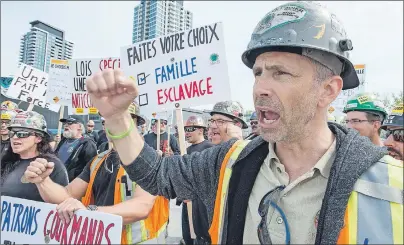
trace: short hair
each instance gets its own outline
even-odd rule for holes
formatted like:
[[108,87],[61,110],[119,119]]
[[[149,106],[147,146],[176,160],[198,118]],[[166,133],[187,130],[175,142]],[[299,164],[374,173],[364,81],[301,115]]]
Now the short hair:
[[[375,121],[380,121],[378,122],[382,123],[384,119],[382,115],[377,113],[375,113],[365,112],[367,120],[372,122]],[[378,130],[378,134],[380,135],[382,130],[380,127]]]
[[336,75],[332,70],[321,63],[311,58],[307,57],[315,67],[316,74],[315,75],[314,80],[320,83],[329,78]]

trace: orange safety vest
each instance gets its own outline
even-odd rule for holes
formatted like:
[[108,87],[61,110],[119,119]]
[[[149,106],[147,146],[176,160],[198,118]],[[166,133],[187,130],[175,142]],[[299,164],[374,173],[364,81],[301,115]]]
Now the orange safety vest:
[[[169,213],[169,201],[163,197],[159,196],[155,199],[153,208],[146,219],[128,225],[124,225],[122,233],[121,244],[155,243],[165,243],[166,229],[168,223]],[[115,181],[114,204],[115,205],[131,199],[133,196],[137,184],[130,179],[123,167],[120,167]],[[82,199],[82,203],[86,206],[94,203],[92,187],[96,176],[99,169],[110,154],[110,150],[108,150],[95,157],[90,166],[91,177],[85,195]],[[121,179],[126,174],[128,183],[121,183]],[[128,186],[131,194],[127,196],[125,185]]]
[[[357,181],[350,196],[346,210],[344,220],[344,227],[341,229],[337,244],[367,244],[366,239],[369,243],[376,244],[403,244],[403,162],[386,155],[365,172]],[[221,167],[212,222],[209,232],[212,240],[212,244],[222,244],[223,225],[226,218],[224,217],[229,186],[229,182],[232,174],[232,168],[241,152],[249,141],[238,140],[230,149],[223,160]],[[383,215],[374,215],[378,213]]]

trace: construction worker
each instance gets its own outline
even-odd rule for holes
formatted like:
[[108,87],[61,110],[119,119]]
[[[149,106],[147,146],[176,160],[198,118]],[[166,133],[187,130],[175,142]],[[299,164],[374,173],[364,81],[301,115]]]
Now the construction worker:
[[[166,130],[168,125],[168,121],[166,117],[162,116],[158,116],[152,119],[151,120],[151,126],[152,132],[148,133],[149,134],[144,135],[144,141],[158,152],[159,155],[169,156],[170,155],[179,155],[180,151],[177,139],[172,133],[169,138],[170,142],[168,142],[168,134]],[[157,148],[157,123],[159,119],[160,121],[160,145],[158,150]]]
[[[202,201],[198,199],[194,199],[192,202],[192,218],[194,231],[196,236],[195,241],[191,238],[190,228],[187,205],[186,203],[183,204],[182,215],[182,233],[183,239],[185,244],[211,244],[210,237],[208,230],[209,230],[208,216],[206,208]],[[187,154],[191,154],[194,152],[200,152],[215,145],[205,139],[204,134],[207,128],[202,117],[200,116],[190,116],[185,123],[184,128],[186,141],[191,144],[187,149]]]
[[348,128],[352,128],[358,130],[361,135],[369,138],[374,144],[379,146],[383,146],[383,142],[380,136],[381,130],[381,126],[383,122],[387,115],[387,113],[382,103],[376,99],[374,95],[367,93],[359,93],[348,100],[347,104],[344,109],[343,112],[347,114],[345,121]]
[[356,88],[359,84],[359,80],[349,56],[352,45],[341,22],[325,8],[313,2],[298,1],[284,4],[269,12],[258,24],[254,31],[247,49],[241,57],[245,65],[252,69],[255,79],[253,90],[254,107],[259,119],[260,135],[251,141],[233,139],[200,152],[182,156],[161,157],[146,143],[134,128],[126,108],[141,93],[133,80],[126,77],[121,69],[99,71],[85,81],[92,103],[104,114],[106,130],[114,137],[113,141],[123,165],[130,178],[151,194],[186,200],[201,199],[208,211],[212,244],[385,244],[403,244],[403,165],[387,154],[387,149],[375,145],[354,131],[333,123],[327,123],[327,108],[335,100],[342,90]]
[[8,134],[9,132],[8,127],[15,116],[16,114],[16,112],[12,110],[1,109],[1,127],[0,131],[1,137],[1,145],[0,154],[2,157],[3,153],[3,152],[7,151],[7,150],[10,145],[10,139]]
[[258,136],[259,134],[258,120],[256,112],[254,111],[251,116],[250,119],[250,124],[252,131],[245,139],[247,140],[251,140]]
[[215,104],[212,111],[210,111],[211,119],[208,120],[209,128],[211,136],[211,140],[213,144],[220,144],[229,140],[229,135],[235,135],[239,134],[236,138],[242,139],[242,129],[246,129],[249,127],[243,119],[243,107],[239,102],[235,101],[223,101]]
[[383,123],[382,128],[387,131],[387,138],[384,142],[384,146],[388,147],[389,155],[399,160],[403,161],[404,151],[404,130],[403,109],[403,105],[404,104],[400,103],[393,108],[391,113]]
[[1,175],[1,195],[27,199],[33,201],[44,202],[36,186],[23,180],[24,173],[30,164],[37,161],[48,161],[53,162],[54,169],[48,178],[62,186],[66,186],[68,183],[67,173],[63,164],[54,154],[49,143],[50,137],[47,131],[47,125],[44,116],[34,111],[21,111],[13,118],[12,122],[8,127],[10,139],[10,147],[3,155],[1,160],[2,164]]
[[20,111],[17,104],[11,101],[4,101],[0,104],[1,116],[1,126],[0,131],[1,141],[0,156],[7,150],[10,144],[8,133],[9,132],[8,127],[10,124],[15,115]]
[[[124,227],[123,227],[121,244],[136,244],[140,243],[159,244],[165,243],[167,225],[169,214],[169,204],[168,200],[162,197],[155,197],[146,192],[138,185],[130,179],[125,171],[120,165],[119,157],[115,149],[109,149],[95,157],[92,161],[87,164],[82,173],[65,188],[55,183],[46,176],[51,173],[53,164],[45,161],[31,165],[25,172],[25,176],[28,181],[36,184],[41,195],[44,200],[49,203],[59,204],[57,210],[61,219],[67,222],[71,220],[74,212],[81,209],[108,213],[122,216]],[[128,112],[132,117],[134,125],[138,124],[138,118],[142,123],[144,119],[138,114],[139,107],[133,102],[129,107]],[[47,165],[48,171],[39,177],[35,172]]]

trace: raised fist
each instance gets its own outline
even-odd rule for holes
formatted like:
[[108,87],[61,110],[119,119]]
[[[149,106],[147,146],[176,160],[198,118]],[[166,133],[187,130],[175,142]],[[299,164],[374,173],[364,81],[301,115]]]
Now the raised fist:
[[107,119],[125,113],[132,102],[137,96],[138,92],[135,81],[129,78],[125,77],[121,69],[107,69],[96,73],[88,79],[86,81],[87,90],[93,105],[97,108],[102,116]]

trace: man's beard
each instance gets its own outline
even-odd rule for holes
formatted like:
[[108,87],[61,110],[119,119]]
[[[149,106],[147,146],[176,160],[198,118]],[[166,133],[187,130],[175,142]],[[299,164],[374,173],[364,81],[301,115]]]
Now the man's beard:
[[75,134],[75,132],[70,130],[66,131],[65,132],[64,130],[63,135],[65,138],[70,138],[68,139],[74,138]]
[[269,142],[292,142],[297,140],[303,137],[305,133],[304,128],[315,116],[317,101],[317,95],[313,92],[308,92],[310,93],[300,95],[300,98],[297,98],[295,103],[291,105],[290,110],[286,111],[284,107],[280,101],[277,97],[265,97],[257,98],[256,102],[256,106],[267,106],[276,111],[279,112],[280,117],[279,126],[275,129],[267,129],[259,128],[259,133],[263,138],[265,140]]

